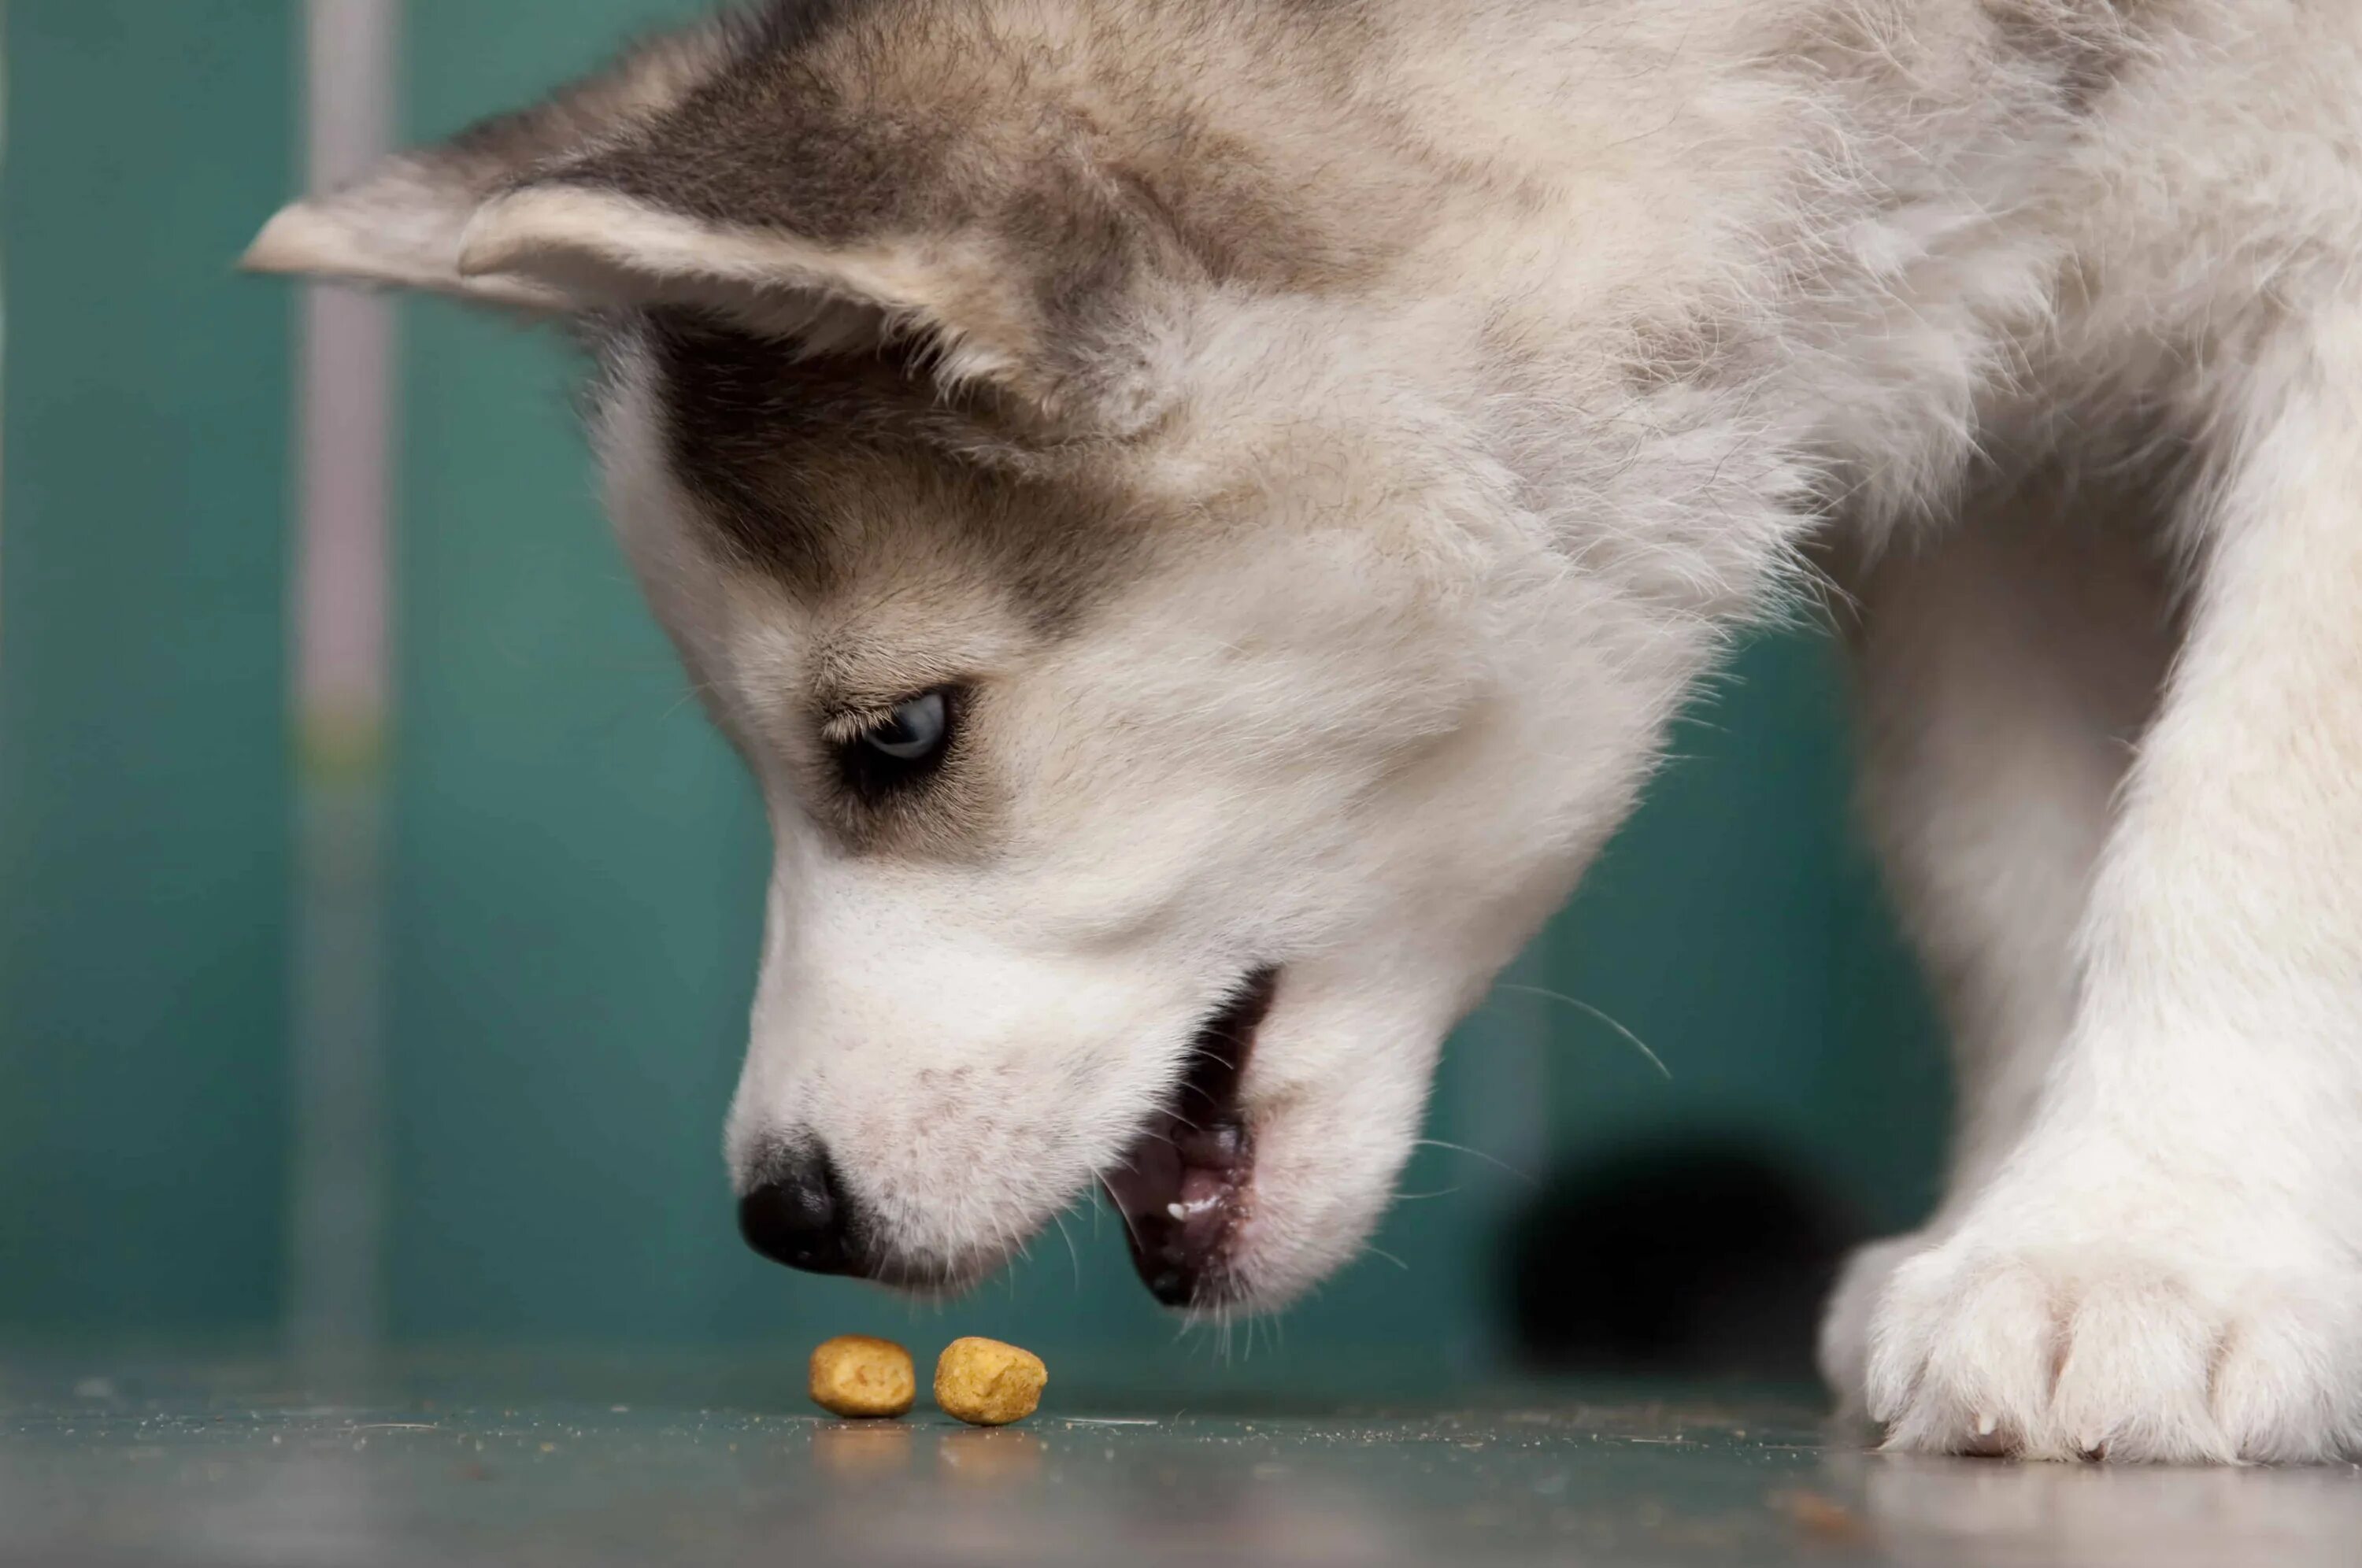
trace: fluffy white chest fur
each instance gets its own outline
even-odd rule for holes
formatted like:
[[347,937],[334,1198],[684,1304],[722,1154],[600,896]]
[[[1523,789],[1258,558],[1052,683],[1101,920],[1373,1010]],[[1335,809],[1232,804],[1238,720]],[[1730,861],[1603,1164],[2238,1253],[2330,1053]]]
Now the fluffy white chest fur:
[[1868,814],[1955,1028],[1963,1105],[1948,1198],[1928,1227],[1858,1257],[1830,1306],[1822,1353],[1835,1392],[1903,1448],[2110,1459],[2298,1461],[2362,1451],[2362,8],[2344,0],[974,0],[781,1],[645,48],[606,75],[274,219],[252,265],[434,288],[579,322],[602,365],[596,430],[627,546],[701,689],[763,783],[779,844],[764,977],[728,1145],[748,1239],[782,1261],[941,1286],[976,1278],[1097,1178],[1117,1199],[1151,1289],[1199,1309],[1284,1301],[1361,1244],[1409,1149],[1441,1035],[1573,883],[1646,781],[1672,712],[1738,629],[1822,588],[1858,656]]

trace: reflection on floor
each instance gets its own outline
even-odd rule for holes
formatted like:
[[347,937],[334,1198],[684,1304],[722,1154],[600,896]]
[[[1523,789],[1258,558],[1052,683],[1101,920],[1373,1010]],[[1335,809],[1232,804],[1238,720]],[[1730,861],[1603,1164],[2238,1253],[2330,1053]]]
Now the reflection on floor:
[[1584,1397],[1566,1389],[1510,1391],[1467,1408],[1201,1414],[1054,1397],[1035,1420],[994,1433],[959,1429],[929,1413],[900,1423],[842,1424],[794,1409],[774,1376],[734,1408],[709,1385],[668,1402],[663,1379],[576,1376],[570,1387],[406,1375],[361,1406],[315,1404],[266,1370],[92,1373],[0,1369],[0,1560],[11,1563],[557,1564],[826,1563],[1151,1564],[1838,1563],[2351,1564],[2362,1540],[2362,1469],[2165,1471],[1904,1460],[1868,1454],[1802,1404],[1772,1400]]

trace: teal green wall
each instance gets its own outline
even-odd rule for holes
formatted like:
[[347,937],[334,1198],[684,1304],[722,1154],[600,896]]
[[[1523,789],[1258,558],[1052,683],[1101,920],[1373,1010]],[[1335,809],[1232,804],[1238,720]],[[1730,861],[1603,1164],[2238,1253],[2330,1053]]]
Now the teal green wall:
[[[97,1318],[163,1328],[268,1322],[279,1291],[287,812],[280,666],[287,291],[220,270],[289,184],[288,28],[281,7],[220,0],[15,0],[8,206],[7,483],[0,556],[0,1327]],[[1133,1282],[1113,1223],[1080,1216],[1034,1245],[1034,1260],[959,1306],[916,1308],[762,1264],[735,1241],[717,1146],[752,983],[767,848],[754,796],[692,704],[611,542],[570,405],[579,369],[559,341],[441,304],[403,305],[387,944],[388,1325],[403,1341],[778,1342],[860,1323],[994,1332],[1122,1356],[1142,1378],[1189,1379],[1211,1364]],[[1680,734],[1674,763],[1579,900],[1519,965],[1516,979],[1581,997],[1644,1038],[1672,1079],[1582,1010],[1506,989],[1452,1043],[1429,1132],[1517,1166],[1438,1146],[1420,1152],[1381,1246],[1286,1320],[1291,1365],[1388,1342],[1429,1367],[1474,1365],[1492,1353],[1489,1242],[1530,1175],[1571,1153],[1688,1132],[1745,1137],[1792,1154],[1876,1221],[1903,1223],[1926,1201],[1941,1087],[1929,1025],[1846,828],[1838,703],[1825,646],[1792,635],[1755,647]],[[408,130],[437,136],[604,57],[623,34],[694,8],[679,0],[410,0]],[[124,71],[152,116],[121,126]],[[126,423],[142,431],[137,462],[116,456]]]
[[267,1328],[278,1309],[288,855],[281,617],[289,401],[287,300],[233,278],[229,265],[289,178],[292,30],[285,5],[141,0],[15,0],[6,12],[6,170],[0,204],[7,333],[0,500],[0,1326]]
[[1561,1150],[1719,1129],[1760,1142],[1818,1176],[1871,1223],[1892,1230],[1914,1222],[1932,1200],[1948,1082],[1937,1029],[1852,820],[1841,672],[1827,638],[1791,633],[1758,641],[1675,729],[1672,763],[1565,911],[1533,947],[1522,968],[1606,1011],[1650,1043],[1672,1074],[1669,1083],[1604,1028],[1570,1014],[1553,1017],[1553,1142]]
[[[579,368],[552,337],[514,332],[449,305],[407,306],[393,834],[392,1252],[394,1331],[422,1336],[702,1337],[759,1324],[760,1271],[739,1260],[720,1177],[719,1130],[749,993],[764,871],[759,812],[727,751],[711,736],[613,547],[570,404]],[[420,0],[411,10],[412,79],[411,132],[436,137],[602,61],[625,28],[692,8],[601,0],[509,0],[496,26],[469,0]]]

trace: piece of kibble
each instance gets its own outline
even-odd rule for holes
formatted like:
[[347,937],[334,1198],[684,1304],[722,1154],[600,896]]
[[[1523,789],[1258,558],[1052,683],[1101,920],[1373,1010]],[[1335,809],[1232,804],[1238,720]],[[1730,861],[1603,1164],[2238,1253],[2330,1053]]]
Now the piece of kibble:
[[934,1397],[941,1409],[959,1419],[977,1426],[999,1426],[1020,1420],[1035,1412],[1048,1377],[1042,1359],[1022,1349],[989,1339],[969,1337],[955,1341],[941,1353],[934,1377]]
[[914,1363],[909,1352],[899,1343],[868,1336],[848,1335],[829,1339],[812,1352],[809,1368],[811,1397],[824,1409],[844,1418],[898,1417],[912,1408],[916,1391]]

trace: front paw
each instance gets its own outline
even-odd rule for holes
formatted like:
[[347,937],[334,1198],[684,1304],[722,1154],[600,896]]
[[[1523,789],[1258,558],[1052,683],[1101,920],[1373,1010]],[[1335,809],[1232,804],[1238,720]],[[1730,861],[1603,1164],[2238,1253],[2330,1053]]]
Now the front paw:
[[1933,1245],[1935,1236],[1924,1231],[1890,1236],[1859,1246],[1845,1259],[1825,1304],[1816,1342],[1816,1364],[1836,1404],[1838,1414],[1849,1419],[1860,1418],[1868,1408],[1866,1383],[1872,1320],[1896,1270],[1903,1264]]
[[1871,1318],[1866,1384],[1870,1416],[1885,1427],[1888,1449],[2036,1458],[2218,1463],[2318,1461],[2362,1452],[2362,1278],[2329,1262],[2334,1246],[2283,1248],[2266,1259],[2252,1246],[2185,1237],[2150,1242],[2099,1231],[1972,1225],[1897,1266]]

